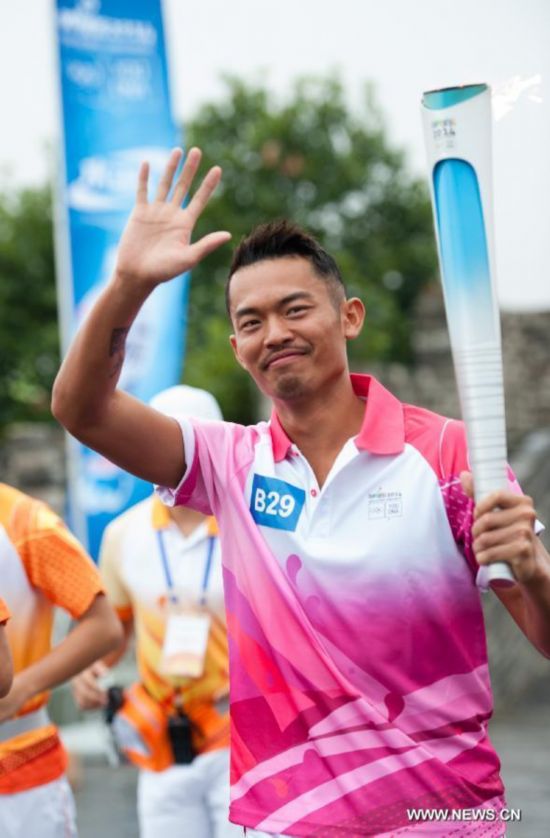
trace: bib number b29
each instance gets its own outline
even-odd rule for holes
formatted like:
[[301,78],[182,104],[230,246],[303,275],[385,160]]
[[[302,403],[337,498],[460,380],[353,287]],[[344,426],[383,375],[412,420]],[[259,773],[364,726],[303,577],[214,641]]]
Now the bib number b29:
[[261,525],[291,531],[295,530],[305,499],[305,492],[299,488],[279,479],[256,474],[254,477],[251,496],[250,510],[255,521]]

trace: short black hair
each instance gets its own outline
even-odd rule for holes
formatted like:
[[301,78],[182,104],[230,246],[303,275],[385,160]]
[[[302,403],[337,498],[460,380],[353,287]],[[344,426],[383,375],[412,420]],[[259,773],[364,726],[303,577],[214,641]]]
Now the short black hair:
[[230,313],[229,291],[231,278],[237,270],[264,260],[288,257],[304,258],[308,261],[319,278],[327,282],[331,298],[337,306],[346,295],[346,289],[340,271],[334,259],[311,234],[296,224],[286,219],[281,219],[259,225],[252,230],[250,234],[242,239],[234,252],[225,288],[225,297],[227,312]]

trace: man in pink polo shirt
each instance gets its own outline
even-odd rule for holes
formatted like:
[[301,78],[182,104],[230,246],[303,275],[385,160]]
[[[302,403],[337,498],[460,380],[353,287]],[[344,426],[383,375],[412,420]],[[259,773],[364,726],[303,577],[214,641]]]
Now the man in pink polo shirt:
[[[214,232],[191,245],[192,230],[222,172],[212,168],[185,209],[180,208],[199,165],[200,153],[194,148],[174,184],[180,153],[174,151],[153,202],[147,201],[147,165],[140,172],[136,206],[121,241],[116,272],[74,342],[54,385],[53,411],[70,432],[123,467],[162,486],[162,498],[217,516],[222,540],[231,678],[231,820],[246,827],[246,835],[343,836],[415,834],[504,835],[500,813],[505,805],[498,760],[486,732],[492,704],[480,595],[489,562],[509,561],[517,583],[497,594],[523,631],[543,654],[550,656],[550,558],[537,538],[534,506],[515,483],[474,505],[462,424],[400,402],[370,376],[349,376],[346,342],[359,336],[365,316],[361,300],[347,297],[336,263],[311,236],[286,222],[260,227],[238,246],[229,274],[227,297],[235,356],[275,406],[271,421],[246,428],[232,423],[166,419],[115,388],[126,334],[145,300],[157,285],[187,270],[230,236]],[[433,808],[477,814],[464,823],[415,824],[409,810]]]

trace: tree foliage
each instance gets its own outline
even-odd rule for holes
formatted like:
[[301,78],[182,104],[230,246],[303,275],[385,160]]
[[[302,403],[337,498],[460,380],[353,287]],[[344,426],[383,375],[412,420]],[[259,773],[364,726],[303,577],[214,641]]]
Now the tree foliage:
[[[360,295],[367,307],[367,321],[363,336],[351,346],[352,364],[365,367],[370,359],[410,360],[409,314],[423,285],[434,275],[435,262],[430,206],[424,185],[408,173],[402,154],[391,147],[370,87],[366,86],[362,107],[351,109],[337,78],[298,80],[285,102],[275,102],[265,88],[227,77],[223,97],[202,107],[186,128],[186,142],[203,148],[206,166],[219,162],[224,170],[223,182],[200,224],[198,234],[214,229],[230,229],[235,244],[258,223],[286,216],[296,221],[315,234],[338,261],[350,294]],[[11,421],[49,418],[49,392],[59,362],[50,193],[44,188],[0,197],[0,429]],[[185,381],[211,389],[221,402],[226,417],[245,422],[254,418],[256,398],[254,386],[239,368],[228,345],[230,326],[224,309],[224,288],[231,251],[227,245],[195,269],[192,280]]]
[[[200,229],[230,229],[235,243],[258,223],[281,217],[292,218],[317,236],[338,262],[350,295],[360,295],[367,307],[367,320],[363,336],[350,347],[353,366],[364,366],[369,359],[411,360],[409,314],[422,286],[433,276],[435,265],[431,211],[425,185],[408,174],[402,154],[389,146],[382,119],[367,85],[361,110],[350,109],[340,82],[331,78],[299,80],[285,103],[275,103],[266,90],[233,78],[226,78],[226,95],[218,102],[205,105],[187,129],[187,142],[203,148],[206,165],[221,164],[224,172],[223,182],[212,202]],[[199,385],[208,382],[230,416],[245,420],[253,414],[254,387],[229,356],[223,294],[230,254],[226,246],[195,269],[192,282],[186,380]]]
[[52,381],[59,363],[59,348],[53,251],[51,195],[48,188],[22,190],[17,194],[8,194],[0,199],[0,430],[13,421],[50,419],[50,393]]

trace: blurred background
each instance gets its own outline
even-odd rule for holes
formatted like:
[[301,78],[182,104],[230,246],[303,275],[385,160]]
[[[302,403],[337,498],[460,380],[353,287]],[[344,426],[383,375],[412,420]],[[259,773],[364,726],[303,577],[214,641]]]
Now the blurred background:
[[[205,164],[221,163],[225,178],[198,230],[229,229],[235,242],[260,221],[288,215],[312,231],[336,257],[351,294],[360,295],[368,307],[364,335],[351,348],[353,369],[377,374],[400,398],[452,416],[459,415],[439,282],[425,170],[420,105],[423,90],[484,80],[493,86],[495,226],[499,293],[501,303],[510,458],[525,491],[534,496],[541,521],[550,522],[550,242],[547,201],[550,190],[550,50],[550,7],[545,0],[426,0],[412,5],[405,0],[356,0],[259,3],[252,0],[203,0],[199,5],[165,0],[163,10],[173,115],[186,147],[197,143],[205,152]],[[25,0],[0,6],[0,60],[2,68],[2,131],[0,135],[0,465],[2,479],[46,500],[64,514],[67,469],[63,436],[49,414],[49,394],[60,356],[53,236],[52,186],[58,178],[62,144],[54,3],[47,0]],[[496,709],[493,736],[502,758],[510,806],[523,808],[523,821],[508,834],[535,837],[549,834],[550,666],[528,646],[494,597],[485,598]],[[184,381],[213,391],[229,420],[253,422],[266,412],[248,378],[232,360],[222,291],[231,251],[225,246],[194,271],[189,296]],[[96,719],[81,723],[65,688],[54,695],[52,712],[66,727],[67,742],[80,761],[76,776],[82,836],[93,835],[100,824],[105,835],[135,835],[132,769],[106,769],[105,745]],[[90,15],[102,13],[99,0],[68,3]],[[136,0],[131,4],[138,18],[147,4]],[[121,677],[132,678],[127,663]]]

